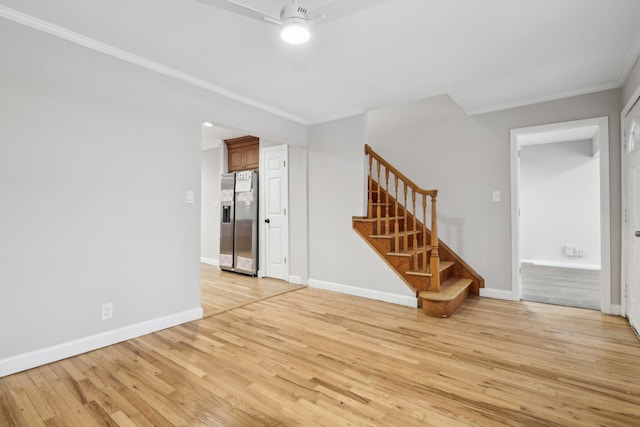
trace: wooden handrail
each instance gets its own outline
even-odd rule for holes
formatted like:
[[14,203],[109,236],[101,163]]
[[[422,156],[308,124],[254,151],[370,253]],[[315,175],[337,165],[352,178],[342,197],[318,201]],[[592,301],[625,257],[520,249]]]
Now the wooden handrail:
[[[368,218],[375,219],[377,234],[383,235],[390,235],[390,214],[391,210],[389,182],[390,174],[392,174],[395,191],[393,245],[396,252],[400,252],[400,232],[398,207],[401,206],[404,212],[403,229],[403,250],[411,255],[414,271],[424,273],[430,270],[430,278],[428,291],[440,292],[440,267],[437,228],[436,206],[437,190],[426,190],[419,187],[374,151],[369,145],[365,145],[365,154],[368,158],[368,199],[367,212]],[[430,246],[427,245],[427,196],[431,201],[431,239]],[[417,199],[418,195],[422,195],[422,226],[418,230],[418,210]],[[398,195],[398,180],[402,183],[403,190],[404,204],[400,203]],[[373,204],[374,182],[377,190],[376,197],[376,210],[372,210]],[[411,209],[407,204],[408,190],[411,190]],[[409,209],[413,218],[412,225],[407,222]],[[374,177],[373,159],[376,159],[375,173]],[[381,195],[383,191],[385,195],[383,204]],[[381,168],[384,168],[384,173],[381,178]],[[422,233],[422,238],[418,239],[418,233]],[[381,210],[384,204],[384,218]],[[383,176],[385,182],[380,182]],[[413,238],[408,238],[411,232]]]
[[421,194],[436,197],[437,195],[437,190],[429,190],[423,189],[417,185],[398,170],[373,150],[370,146],[366,144],[365,147],[365,155],[369,155],[385,166],[385,168],[391,172],[401,180],[407,183],[417,194]]

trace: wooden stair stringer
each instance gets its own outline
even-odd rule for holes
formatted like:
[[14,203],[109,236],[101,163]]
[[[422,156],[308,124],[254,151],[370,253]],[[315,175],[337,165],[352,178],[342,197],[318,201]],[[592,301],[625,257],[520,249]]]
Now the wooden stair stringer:
[[401,271],[408,271],[408,265],[404,268],[402,268],[402,263],[407,261],[397,257],[397,262],[391,262],[395,258],[385,256],[381,250],[370,240],[366,229],[363,230],[359,225],[357,221],[360,219],[367,219],[362,217],[353,217],[352,222],[353,228],[362,238],[380,257],[414,293],[418,296],[418,293],[422,290],[422,286],[416,286],[416,280],[410,276],[405,276]]

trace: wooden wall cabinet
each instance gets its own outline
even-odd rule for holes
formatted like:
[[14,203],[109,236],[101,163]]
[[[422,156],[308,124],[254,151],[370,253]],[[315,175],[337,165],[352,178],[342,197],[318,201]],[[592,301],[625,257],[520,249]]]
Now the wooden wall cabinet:
[[228,159],[228,172],[235,172],[249,170],[259,170],[259,138],[252,136],[244,136],[239,138],[229,139],[224,141],[227,147]]

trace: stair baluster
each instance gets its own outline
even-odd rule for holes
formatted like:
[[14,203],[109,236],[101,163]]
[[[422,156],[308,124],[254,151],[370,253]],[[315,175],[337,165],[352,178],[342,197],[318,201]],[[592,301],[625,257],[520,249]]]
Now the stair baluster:
[[426,214],[427,200],[427,195],[423,193],[422,198],[423,212],[422,242],[423,246],[422,255],[422,271],[426,273],[427,271],[427,262],[428,250],[427,246],[426,227],[426,222],[427,218]]
[[385,167],[385,202],[386,206],[385,213],[385,234],[389,234],[389,210],[390,212],[389,203],[389,169]]
[[407,200],[407,196],[408,186],[406,181],[404,181],[404,192],[403,190],[404,198],[404,202],[403,206],[404,214],[404,231],[405,231],[404,235],[403,248],[404,250],[408,250],[408,236],[407,232],[408,228],[408,215]]
[[417,224],[416,197],[416,193],[415,189],[412,189],[412,203],[413,225],[413,254],[414,252],[413,260],[414,264],[413,265],[414,270],[418,270],[418,254],[417,231]]
[[398,176],[394,174],[395,199],[395,204],[394,215],[395,219],[394,234],[394,250],[399,251],[399,229],[398,206]]
[[377,220],[376,225],[377,229],[377,233],[381,233],[381,199],[380,195],[381,193],[380,188],[381,190],[380,181],[380,171],[381,165],[379,160],[377,160],[377,187],[378,191],[377,195]]
[[431,196],[432,206],[431,241],[432,250],[431,248],[430,266],[432,274],[429,290],[431,291],[440,292],[440,274],[435,274],[440,271],[439,254],[439,243],[437,230],[436,211],[436,202],[437,190],[434,190],[434,194]]
[[368,201],[367,218],[373,218],[373,186],[372,171],[372,167],[373,157],[369,155],[368,160],[369,169],[368,176]]

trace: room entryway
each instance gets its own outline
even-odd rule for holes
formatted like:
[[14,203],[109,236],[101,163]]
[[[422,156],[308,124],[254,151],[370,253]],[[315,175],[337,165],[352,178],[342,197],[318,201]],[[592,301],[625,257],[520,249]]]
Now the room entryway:
[[514,254],[514,278],[516,299],[600,310],[610,312],[610,295],[608,251],[608,133],[607,118],[598,118],[512,130],[512,195]]

